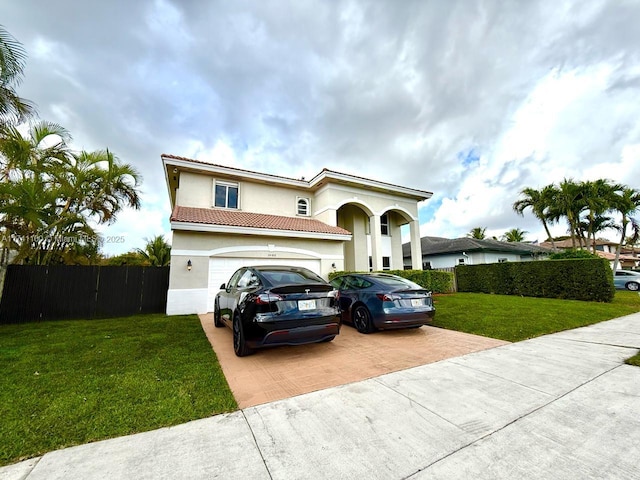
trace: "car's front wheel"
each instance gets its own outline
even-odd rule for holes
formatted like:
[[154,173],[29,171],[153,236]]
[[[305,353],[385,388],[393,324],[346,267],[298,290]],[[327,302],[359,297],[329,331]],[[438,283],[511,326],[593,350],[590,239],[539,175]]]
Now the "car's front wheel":
[[214,326],[218,328],[224,327],[225,326],[221,319],[221,313],[218,299],[215,300],[214,309]]
[[242,324],[240,319],[238,315],[234,315],[232,324],[233,328],[233,343],[235,355],[239,357],[243,357],[249,355],[254,352],[246,344],[246,338],[245,340]]
[[374,329],[372,321],[371,316],[368,310],[365,306],[360,305],[353,310],[352,315],[352,321],[358,332],[365,334],[372,333]]
[[626,288],[631,291],[638,291],[640,288],[640,284],[636,282],[629,282],[626,284]]

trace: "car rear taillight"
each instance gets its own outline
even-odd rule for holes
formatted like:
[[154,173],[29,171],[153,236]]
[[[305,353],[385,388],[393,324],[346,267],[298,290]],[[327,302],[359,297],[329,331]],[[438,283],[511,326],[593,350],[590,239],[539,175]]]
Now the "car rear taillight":
[[392,302],[396,300],[399,300],[401,297],[397,295],[379,293],[375,295],[382,301],[385,302]]
[[268,304],[272,302],[279,301],[283,300],[283,297],[279,295],[275,294],[270,294],[265,293],[258,295],[256,298],[256,304]]

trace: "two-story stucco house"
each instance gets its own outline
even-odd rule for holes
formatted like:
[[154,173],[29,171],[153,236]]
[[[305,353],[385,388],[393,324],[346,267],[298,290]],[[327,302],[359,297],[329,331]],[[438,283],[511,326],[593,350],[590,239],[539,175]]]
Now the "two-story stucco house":
[[220,287],[237,268],[246,265],[280,264],[306,267],[326,278],[331,271],[403,269],[401,226],[409,224],[411,265],[415,268],[421,268],[422,259],[419,230],[418,203],[431,197],[433,193],[324,169],[310,180],[290,178],[229,167],[166,154],[162,158],[171,205],[172,252],[167,308],[167,314],[201,313],[213,310],[213,301]]

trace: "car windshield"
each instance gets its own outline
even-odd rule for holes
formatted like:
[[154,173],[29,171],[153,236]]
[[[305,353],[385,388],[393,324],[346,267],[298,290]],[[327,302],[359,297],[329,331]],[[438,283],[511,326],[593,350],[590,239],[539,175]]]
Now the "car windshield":
[[262,270],[261,273],[271,284],[276,285],[314,283],[325,283],[322,279],[310,271],[300,270],[291,271],[277,270]]
[[424,289],[421,286],[409,280],[401,278],[381,276],[379,277],[375,277],[376,282],[392,289],[410,288],[413,289]]

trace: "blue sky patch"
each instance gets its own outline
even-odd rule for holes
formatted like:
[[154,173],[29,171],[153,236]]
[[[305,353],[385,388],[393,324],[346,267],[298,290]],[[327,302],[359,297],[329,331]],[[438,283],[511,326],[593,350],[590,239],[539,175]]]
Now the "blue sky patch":
[[473,148],[466,151],[462,151],[458,152],[457,156],[458,160],[462,163],[463,166],[468,167],[473,166],[479,164],[480,154]]

